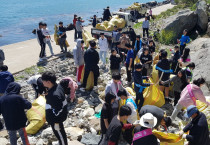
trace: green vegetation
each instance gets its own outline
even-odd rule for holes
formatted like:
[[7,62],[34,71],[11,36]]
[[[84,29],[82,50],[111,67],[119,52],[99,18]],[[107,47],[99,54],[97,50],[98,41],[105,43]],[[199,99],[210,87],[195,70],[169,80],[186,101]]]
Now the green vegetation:
[[38,66],[39,67],[35,66],[33,66],[28,68],[27,68],[23,71],[26,73],[30,75],[37,73],[36,72],[40,73],[44,72],[44,67]]
[[24,79],[24,76],[14,76],[15,81],[18,81]]
[[174,44],[174,39],[175,35],[173,31],[168,31],[162,30],[160,33],[159,39],[158,37],[160,43],[168,45],[170,44]]
[[191,6],[190,9],[193,11],[197,10],[196,9],[196,4],[197,3],[193,4],[192,8]]
[[207,3],[210,4],[210,0],[206,0]]
[[136,29],[141,28],[143,23],[144,22],[140,22],[134,25],[135,30]]

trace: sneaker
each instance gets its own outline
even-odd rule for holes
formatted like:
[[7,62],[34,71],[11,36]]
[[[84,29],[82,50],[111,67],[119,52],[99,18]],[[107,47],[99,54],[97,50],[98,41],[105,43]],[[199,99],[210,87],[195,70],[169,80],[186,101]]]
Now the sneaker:
[[41,59],[45,59],[46,61],[47,58],[45,56]]
[[41,58],[38,60],[41,62],[44,60]]
[[80,86],[82,84],[79,82],[77,82],[77,85]]
[[85,92],[85,88],[80,88],[79,90],[83,92]]

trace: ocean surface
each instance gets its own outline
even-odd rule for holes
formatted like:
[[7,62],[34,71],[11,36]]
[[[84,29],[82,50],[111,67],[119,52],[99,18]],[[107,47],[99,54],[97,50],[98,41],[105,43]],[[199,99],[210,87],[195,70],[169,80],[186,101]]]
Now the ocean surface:
[[[84,18],[86,26],[89,22],[87,20],[95,14],[99,17],[101,17],[103,12],[103,8],[110,6],[110,12],[115,11],[120,8],[124,8],[130,5],[138,0],[0,0],[0,35],[3,37],[0,37],[0,46],[6,45],[27,40],[35,38],[35,34],[32,34],[32,30],[38,27],[38,23],[41,21],[48,23],[48,27],[53,35],[54,31],[54,24],[56,24],[60,21],[63,21],[65,26],[71,23],[73,19],[73,15],[76,14]],[[152,0],[141,0],[137,2],[144,3],[148,2]],[[158,3],[163,0],[157,0]]]

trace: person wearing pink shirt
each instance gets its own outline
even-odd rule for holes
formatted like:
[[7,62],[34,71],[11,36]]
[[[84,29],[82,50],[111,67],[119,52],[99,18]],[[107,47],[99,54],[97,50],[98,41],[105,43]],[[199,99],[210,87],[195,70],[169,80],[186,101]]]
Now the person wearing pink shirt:
[[198,100],[205,103],[209,106],[210,104],[210,102],[207,101],[201,89],[202,86],[204,85],[205,81],[203,78],[199,78],[199,79],[193,81],[193,84],[190,84],[186,86],[183,90],[181,94],[181,96],[171,116],[171,119],[174,120],[179,112],[180,112],[182,108],[186,107],[186,108],[191,105],[195,105],[196,107],[196,100]]

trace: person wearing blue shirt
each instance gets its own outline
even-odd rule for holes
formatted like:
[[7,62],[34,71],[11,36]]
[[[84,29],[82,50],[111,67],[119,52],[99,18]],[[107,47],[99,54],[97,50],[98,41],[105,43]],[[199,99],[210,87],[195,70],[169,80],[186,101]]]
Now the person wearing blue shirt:
[[136,38],[134,49],[134,59],[135,59],[138,52],[141,48],[142,46],[142,40],[140,39],[140,35],[137,35]]
[[181,38],[177,40],[178,42],[179,44],[180,42],[180,55],[182,55],[187,43],[191,42],[190,41],[189,35],[188,37],[187,35],[188,31],[186,28],[183,32],[183,34]]
[[128,50],[127,54],[125,54],[126,58],[126,64],[127,78],[128,84],[131,85],[131,71],[133,68],[133,66],[134,54],[130,44],[125,44],[126,49]]

